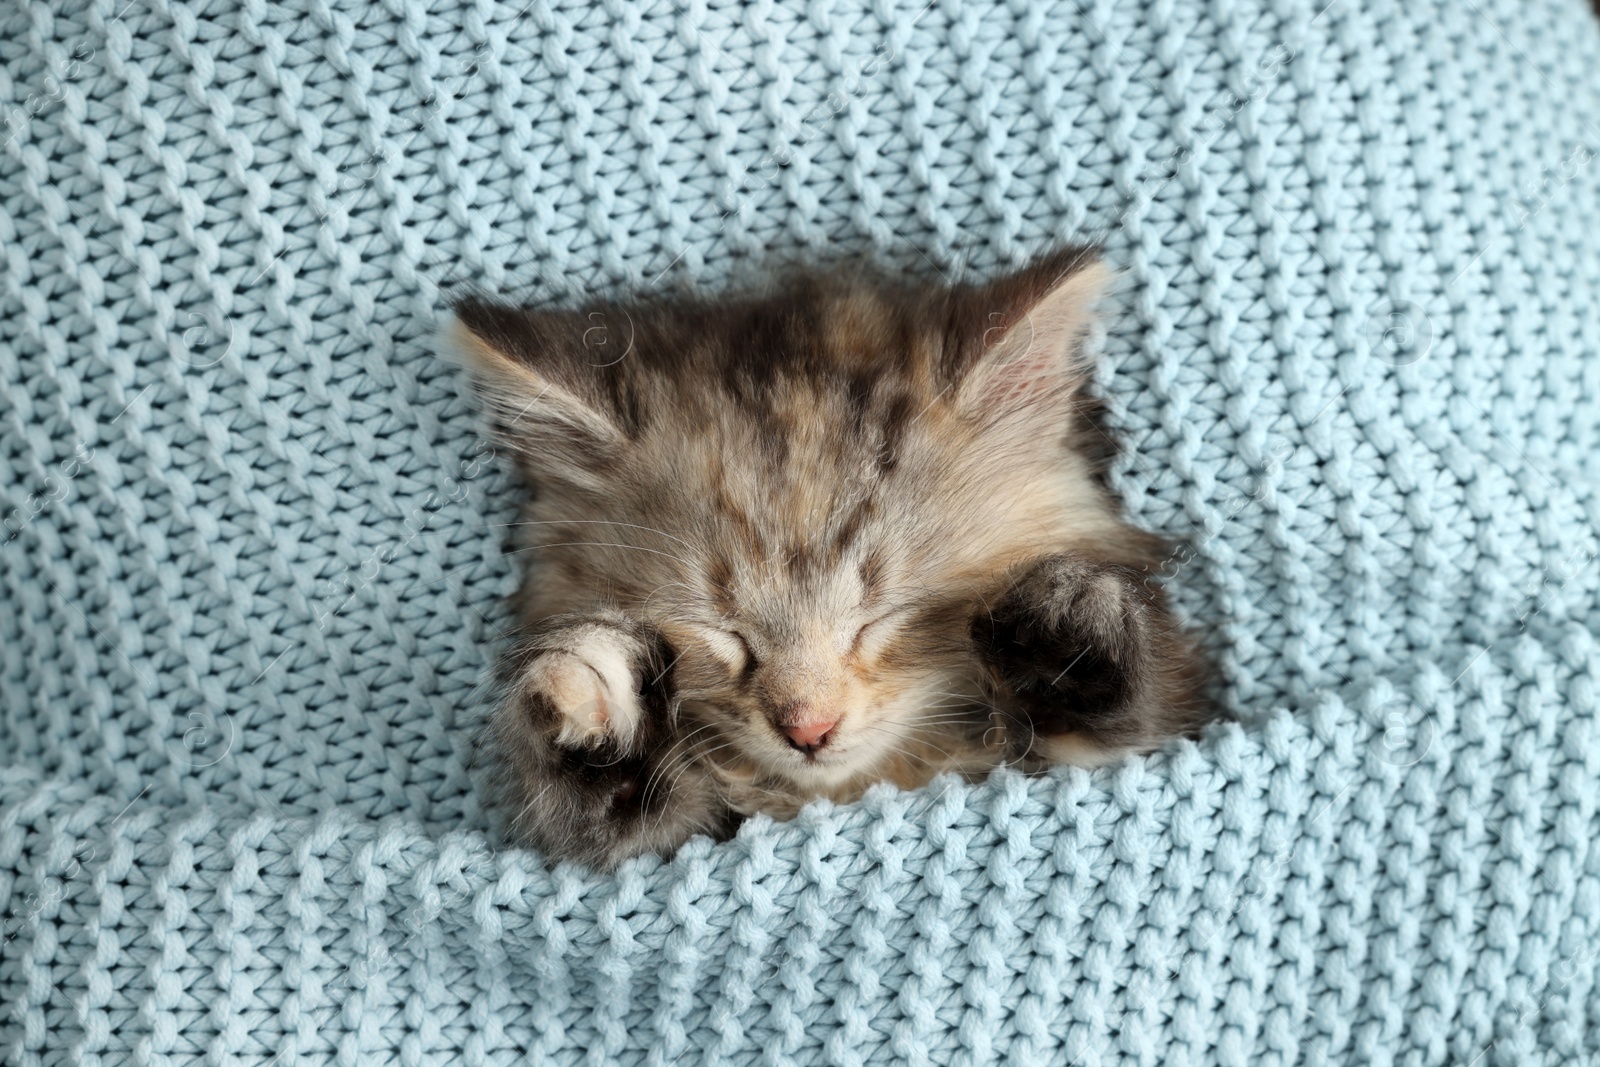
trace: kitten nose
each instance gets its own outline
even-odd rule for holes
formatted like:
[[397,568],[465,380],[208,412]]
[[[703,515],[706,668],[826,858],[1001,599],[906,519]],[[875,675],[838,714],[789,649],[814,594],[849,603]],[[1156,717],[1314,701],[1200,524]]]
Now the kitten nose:
[[839,720],[835,717],[810,719],[782,727],[792,746],[800,750],[810,752],[822,746]]

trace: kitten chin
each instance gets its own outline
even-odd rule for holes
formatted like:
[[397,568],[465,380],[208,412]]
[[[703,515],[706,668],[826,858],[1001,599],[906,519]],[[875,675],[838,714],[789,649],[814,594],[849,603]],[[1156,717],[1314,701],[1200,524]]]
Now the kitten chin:
[[605,867],[644,851],[670,852],[694,833],[725,834],[755,811],[786,818],[817,796],[848,802],[879,780],[913,788],[946,771],[978,777],[999,764],[1101,763],[1196,731],[1210,716],[1204,659],[1173,617],[1156,577],[1165,543],[1125,521],[1102,476],[1109,453],[1081,344],[1113,276],[1091,249],[1065,248],[984,285],[930,286],[861,271],[800,273],[759,292],[679,300],[601,301],[562,311],[462,301],[443,343],[470,370],[498,443],[515,455],[530,484],[517,539],[527,566],[516,604],[522,627],[490,734],[513,832],[553,857]]

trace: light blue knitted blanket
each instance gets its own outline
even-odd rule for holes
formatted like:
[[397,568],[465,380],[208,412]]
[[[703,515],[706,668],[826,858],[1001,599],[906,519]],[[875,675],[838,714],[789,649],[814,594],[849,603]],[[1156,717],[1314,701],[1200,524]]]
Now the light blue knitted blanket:
[[[368,7],[303,0],[17,0],[0,10],[0,859],[0,1059],[9,1064],[500,1063],[1563,1065],[1600,1062],[1600,583],[1596,452],[1600,433],[1600,40],[1587,0],[613,0],[393,0]],[[827,806],[599,878],[496,845],[470,760],[517,559],[503,556],[515,502],[501,461],[480,448],[459,377],[427,350],[451,283],[523,297],[729,279],[765,251],[862,250],[947,273],[997,270],[1055,238],[1099,234],[1126,275],[1121,316],[1098,338],[1117,424],[1131,448],[1115,481],[1140,522],[1187,539],[1167,567],[1183,603],[1216,648],[1238,723],[1113,770],[875,794],[853,808]]]

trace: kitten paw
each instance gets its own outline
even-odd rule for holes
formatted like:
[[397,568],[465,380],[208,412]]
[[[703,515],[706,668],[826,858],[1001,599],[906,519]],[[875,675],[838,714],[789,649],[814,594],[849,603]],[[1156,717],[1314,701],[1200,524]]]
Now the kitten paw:
[[673,710],[670,650],[661,636],[617,612],[551,618],[524,642],[506,664],[507,690],[487,736],[499,749],[500,788],[515,834],[551,856],[608,870],[626,857],[649,851],[668,853],[698,832],[723,833],[730,829],[729,814],[715,779],[694,761],[692,747],[683,742]]
[[1171,628],[1170,619],[1138,570],[1062,555],[1040,560],[1016,579],[990,612],[974,619],[973,636],[1000,698],[997,702],[1011,711],[1023,751],[1056,762],[1048,753],[1059,748],[1062,762],[1085,763],[1098,751],[1109,757],[1150,737],[1151,698],[1156,687],[1154,648]]
[[643,733],[641,669],[650,658],[650,650],[638,636],[602,622],[575,626],[561,634],[561,644],[535,656],[516,685],[531,715],[545,719],[554,732],[553,743],[565,748],[597,748],[611,743],[626,751],[633,749]]

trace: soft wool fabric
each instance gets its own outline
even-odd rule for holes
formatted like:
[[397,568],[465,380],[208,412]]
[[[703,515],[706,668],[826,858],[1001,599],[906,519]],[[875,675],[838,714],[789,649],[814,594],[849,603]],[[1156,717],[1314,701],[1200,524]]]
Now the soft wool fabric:
[[[1600,775],[1596,461],[1600,419],[1600,32],[1585,0],[795,0],[306,3],[29,2],[0,10],[0,537],[0,905],[0,1046],[5,1063],[816,1063],[1568,1065],[1600,1059]],[[529,299],[734,278],[766,256],[867,250],[923,270],[982,275],[1061,237],[1098,234],[1125,275],[1121,313],[1097,341],[1119,431],[1130,447],[1115,482],[1140,522],[1185,538],[1167,573],[1217,653],[1236,724],[1113,769],[876,794],[853,808],[823,807],[601,878],[497,846],[470,757],[518,559],[502,555],[515,504],[502,460],[481,450],[459,375],[428,351],[451,283]]]

